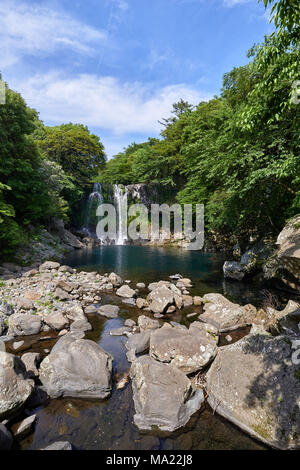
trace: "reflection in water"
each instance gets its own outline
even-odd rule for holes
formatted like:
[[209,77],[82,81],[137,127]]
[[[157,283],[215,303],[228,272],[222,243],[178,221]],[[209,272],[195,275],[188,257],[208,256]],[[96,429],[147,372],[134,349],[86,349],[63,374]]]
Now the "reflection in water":
[[[108,303],[118,304],[121,308],[119,318],[107,320],[96,315],[88,316],[94,328],[86,337],[96,342],[113,356],[114,381],[112,397],[104,401],[90,401],[70,398],[51,400],[48,405],[31,411],[37,415],[37,421],[34,433],[21,443],[23,449],[39,449],[59,440],[69,440],[76,449],[138,450],[143,449],[183,450],[202,449],[260,449],[265,448],[238,429],[206,408],[195,414],[184,428],[170,434],[165,434],[154,432],[140,432],[133,423],[134,407],[130,382],[123,390],[117,390],[115,384],[115,376],[128,372],[130,365],[127,361],[124,343],[127,337],[110,337],[109,330],[122,326],[126,318],[136,319],[141,312],[137,309],[121,303],[122,299],[107,295],[101,295],[103,304]],[[139,281],[149,282],[160,279],[167,279],[169,275],[179,273],[192,279],[195,285],[191,291],[192,295],[198,294],[202,295],[207,292],[219,292],[224,293],[233,300],[246,303],[252,300],[256,305],[259,298],[260,287],[250,288],[240,284],[224,283],[222,276],[223,256],[163,248],[119,246],[107,246],[73,253],[64,263],[87,270],[97,270],[102,273],[115,271],[125,279],[131,279],[133,283]],[[186,314],[192,311],[201,311],[201,306],[176,313],[171,319],[187,324]],[[145,296],[147,291],[141,292]]]

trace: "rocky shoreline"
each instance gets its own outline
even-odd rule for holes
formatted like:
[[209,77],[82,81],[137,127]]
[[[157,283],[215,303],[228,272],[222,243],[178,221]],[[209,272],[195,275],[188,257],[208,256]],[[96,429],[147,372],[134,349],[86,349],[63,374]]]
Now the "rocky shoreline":
[[[300,420],[300,370],[297,360],[293,362],[294,346],[300,338],[300,306],[291,300],[282,312],[269,307],[263,310],[250,305],[241,306],[231,302],[220,294],[207,294],[202,297],[191,295],[192,280],[184,278],[178,274],[147,285],[141,281],[132,287],[130,281],[124,281],[115,273],[101,275],[96,272],[84,272],[49,261],[37,267],[0,282],[0,448],[11,448],[14,439],[20,439],[32,432],[35,422],[34,414],[24,419],[24,412],[58,397],[79,397],[83,399],[109,399],[114,379],[113,358],[96,343],[84,337],[93,328],[88,317],[94,315],[109,318],[118,318],[120,300],[127,309],[134,308],[140,311],[137,320],[127,319],[123,327],[110,331],[111,336],[126,336],[127,361],[132,364],[127,376],[118,381],[117,388],[123,390],[130,376],[135,407],[134,421],[140,430],[155,429],[171,432],[185,425],[195,412],[202,409],[205,395],[214,410],[260,441],[275,448],[286,449],[300,448],[299,424]],[[177,311],[185,312],[188,326],[172,321]],[[43,354],[29,352],[34,341],[44,344]],[[244,336],[236,342],[232,339],[233,332],[245,328]],[[101,297],[108,293],[116,303],[102,304]],[[226,345],[219,346],[220,337],[226,333]]]

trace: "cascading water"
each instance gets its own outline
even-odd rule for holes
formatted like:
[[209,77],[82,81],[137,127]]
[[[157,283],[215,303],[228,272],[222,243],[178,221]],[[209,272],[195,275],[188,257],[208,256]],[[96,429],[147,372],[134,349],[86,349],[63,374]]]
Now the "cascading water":
[[126,186],[114,185],[114,198],[117,211],[118,219],[118,229],[117,234],[116,245],[124,245],[125,241],[127,241],[127,209],[128,189]]
[[89,236],[91,236],[91,232],[90,230],[93,216],[96,216],[96,210],[99,205],[103,203],[103,201],[102,188],[100,183],[94,183],[92,192],[89,196],[87,205],[86,216],[84,231]]

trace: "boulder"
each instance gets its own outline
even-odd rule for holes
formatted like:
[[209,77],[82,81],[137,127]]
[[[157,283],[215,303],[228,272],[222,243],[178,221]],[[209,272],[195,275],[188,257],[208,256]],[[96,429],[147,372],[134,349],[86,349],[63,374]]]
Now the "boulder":
[[131,289],[128,285],[123,285],[123,286],[119,288],[116,292],[116,296],[117,295],[124,298],[129,298],[136,297],[136,293],[135,290]]
[[36,421],[36,416],[35,414],[30,416],[25,419],[15,427],[14,431],[14,435],[17,439],[21,440],[26,437],[26,436],[32,432],[34,425]]
[[61,265],[57,262],[47,261],[40,265],[39,268],[39,272],[45,272],[49,271],[53,269],[54,270],[58,270],[60,266]]
[[150,343],[150,335],[151,337],[152,330],[146,329],[148,330],[143,331],[143,332],[131,335],[127,341],[125,345],[128,350],[132,350],[136,354],[140,354],[145,352],[148,351]]
[[121,286],[123,282],[121,277],[114,273],[111,273],[108,278],[110,282],[113,286],[113,287],[117,287]]
[[68,334],[59,339],[49,355],[43,360],[40,366],[40,380],[46,388],[47,393],[51,398],[66,397],[95,398],[100,399],[108,397],[111,393],[112,357],[93,341],[78,339],[72,334]]
[[135,407],[134,421],[139,429],[150,429],[153,425],[164,431],[173,431],[185,425],[193,414],[199,410],[204,401],[203,390],[194,391],[190,381],[186,375],[171,365],[160,363],[147,356],[142,356],[134,361],[130,370],[130,375],[132,380],[133,396]]
[[138,325],[140,328],[141,332],[146,330],[149,329],[153,330],[159,328],[160,326],[159,321],[148,317],[144,315],[142,315],[138,317]]
[[300,391],[299,366],[293,360],[293,344],[283,336],[273,337],[267,334],[250,334],[234,344],[219,348],[217,356],[206,376],[208,401],[213,410],[229,420],[255,438],[273,447],[280,449],[291,449],[300,448],[300,410],[299,403]]
[[149,305],[150,310],[154,313],[161,313],[159,314],[165,313],[169,306],[173,304],[174,300],[174,295],[172,291],[166,286],[163,285],[158,287],[151,291],[147,298]]
[[40,331],[42,326],[42,322],[40,317],[36,315],[30,314],[25,314],[17,313],[10,316],[8,322],[9,327],[8,334],[15,336],[25,336],[38,334]]
[[72,290],[77,288],[79,286],[72,283],[64,281],[65,280],[61,280],[57,282],[56,287],[57,288],[62,289],[64,291],[68,293],[72,292]]
[[53,451],[67,451],[72,450],[72,446],[70,442],[66,441],[59,441],[55,442],[40,450]]
[[122,336],[126,334],[127,333],[131,332],[133,330],[129,327],[125,326],[118,328],[111,330],[110,330],[109,334],[112,336]]
[[20,299],[19,299],[17,303],[17,306],[18,310],[32,310],[34,307],[34,303],[30,300],[24,297]]
[[70,327],[70,331],[72,332],[77,331],[87,332],[85,331],[91,331],[92,329],[92,325],[86,320],[82,319],[74,321],[71,325]]
[[24,404],[29,397],[32,391],[32,383],[26,379],[26,370],[24,365],[20,358],[6,352],[0,351],[0,420],[2,420],[17,412]]
[[220,294],[206,294],[204,297],[204,313],[199,316],[200,320],[211,324],[218,328],[219,332],[225,332],[237,329],[238,328],[243,327],[252,322],[248,312],[245,308],[231,302]]
[[30,352],[23,354],[21,358],[25,366],[26,370],[26,376],[31,379],[37,378],[39,374],[38,369],[38,367],[41,357],[40,353],[35,353]]
[[44,318],[44,322],[53,329],[59,331],[65,329],[69,324],[69,322],[67,318],[59,311],[48,314]]
[[214,332],[210,333],[209,330],[202,326],[200,322],[196,322],[189,327],[189,330],[177,326],[173,328],[166,324],[161,328],[153,332],[150,339],[150,356],[156,360],[169,363],[185,373],[188,374],[199,371],[212,361],[217,352],[217,347],[218,337]]
[[102,316],[109,318],[117,318],[118,316],[119,310],[120,310],[118,306],[107,304],[109,305],[102,305],[99,309],[99,314]]
[[142,309],[148,307],[148,303],[145,299],[141,298],[137,298],[136,300],[136,304],[137,308]]
[[235,280],[240,281],[244,278],[246,271],[245,266],[241,265],[241,263],[236,261],[225,261],[223,268],[224,277],[227,279],[231,279]]

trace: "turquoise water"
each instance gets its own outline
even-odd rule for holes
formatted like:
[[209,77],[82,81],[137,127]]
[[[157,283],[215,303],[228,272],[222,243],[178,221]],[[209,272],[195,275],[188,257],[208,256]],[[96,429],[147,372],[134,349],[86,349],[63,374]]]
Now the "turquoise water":
[[124,279],[132,280],[134,282],[143,282],[148,283],[162,279],[167,280],[169,276],[178,273],[191,279],[194,285],[193,294],[203,295],[210,292],[220,292],[231,300],[242,304],[251,303],[257,306],[261,304],[263,286],[255,283],[241,283],[224,280],[222,267],[226,259],[224,255],[213,253],[206,253],[175,248],[124,246],[105,246],[76,251],[70,254],[64,261],[67,265],[85,270],[107,273],[114,271]]
[[[133,422],[134,408],[131,385],[129,382],[124,390],[117,390],[115,385],[122,375],[128,373],[130,366],[125,355],[126,351],[124,344],[126,337],[111,337],[108,331],[123,325],[126,318],[136,319],[141,313],[138,309],[122,304],[121,299],[115,296],[101,294],[103,304],[112,303],[121,306],[119,318],[109,320],[96,315],[88,317],[93,327],[93,331],[88,333],[87,338],[96,342],[114,357],[113,366],[113,389],[111,397],[104,401],[91,401],[67,398],[52,400],[45,406],[41,406],[31,412],[37,414],[37,422],[33,434],[20,443],[22,449],[40,449],[58,440],[69,440],[76,449],[134,450],[144,449],[163,450],[245,449],[264,449],[265,447],[216,414],[206,405],[204,409],[194,414],[186,426],[169,435],[156,432],[140,432]],[[79,269],[97,271],[101,273],[115,271],[125,279],[130,279],[133,283],[138,281],[146,283],[161,279],[167,279],[169,275],[179,273],[192,279],[194,286],[191,290],[192,295],[198,294],[202,295],[207,292],[220,292],[233,300],[243,303],[259,303],[261,298],[261,286],[225,282],[222,275],[224,256],[164,248],[121,246],[110,246],[75,252],[66,258],[63,262]],[[184,323],[188,309],[175,313],[171,319]],[[39,351],[42,346],[33,345],[31,351]]]

